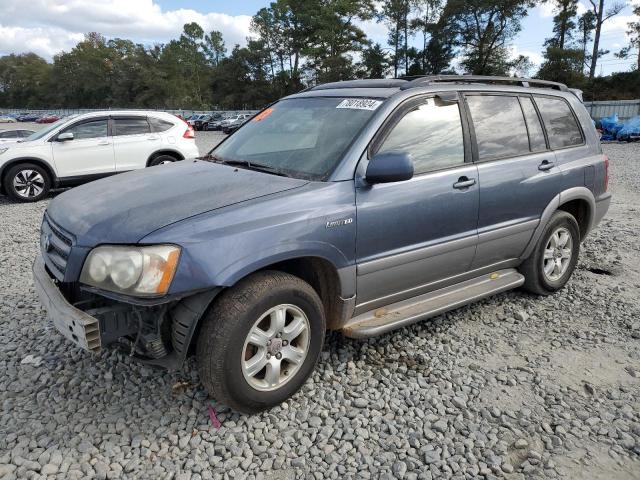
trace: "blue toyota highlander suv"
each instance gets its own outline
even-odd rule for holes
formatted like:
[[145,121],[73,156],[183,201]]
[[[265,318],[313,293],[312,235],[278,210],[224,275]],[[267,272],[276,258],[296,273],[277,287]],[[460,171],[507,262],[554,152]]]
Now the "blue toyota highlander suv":
[[608,164],[588,114],[578,97],[564,85],[536,80],[493,77],[434,76],[406,79],[350,81],[321,85],[288,97],[263,110],[203,158],[116,176],[67,191],[51,201],[42,223],[41,253],[34,263],[35,286],[55,326],[72,342],[94,353],[112,343],[125,344],[141,361],[177,369],[189,353],[195,352],[202,383],[218,399],[242,412],[255,412],[280,403],[295,392],[311,373],[322,349],[326,329],[339,330],[349,337],[364,338],[381,334],[496,293],[521,286],[538,294],[551,294],[566,285],[576,265],[581,242],[609,208]]

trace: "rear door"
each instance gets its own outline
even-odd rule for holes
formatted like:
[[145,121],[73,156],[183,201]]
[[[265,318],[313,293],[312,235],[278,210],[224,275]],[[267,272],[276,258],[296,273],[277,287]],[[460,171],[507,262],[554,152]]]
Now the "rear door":
[[[92,176],[104,174],[111,174],[115,172],[115,165],[113,143],[108,133],[108,118],[95,118],[77,122],[61,130],[51,142],[53,158],[58,172],[58,176],[62,178]],[[57,141],[61,133],[73,133],[73,140]]]
[[113,136],[116,166],[116,172],[122,172],[137,169],[145,167],[148,159],[152,153],[158,149],[162,142],[159,134],[152,132],[146,116],[119,116],[112,118],[113,126]]
[[477,168],[471,161],[468,137],[460,110],[457,94],[449,92],[446,102],[437,96],[426,97],[410,100],[395,113],[374,142],[369,155],[387,151],[400,151],[408,153],[414,161],[414,177],[407,181],[392,183],[359,186],[356,191],[357,213],[357,300],[358,313],[423,293],[456,281],[452,277],[467,272],[475,254],[479,195],[477,180]]
[[562,173],[556,164],[555,154],[549,148],[537,108],[529,95],[482,93],[466,93],[465,100],[473,128],[474,157],[478,167],[480,191],[480,204],[478,222],[478,246],[472,268],[479,268],[491,265],[501,266],[516,263],[531,238],[545,208],[560,191]]

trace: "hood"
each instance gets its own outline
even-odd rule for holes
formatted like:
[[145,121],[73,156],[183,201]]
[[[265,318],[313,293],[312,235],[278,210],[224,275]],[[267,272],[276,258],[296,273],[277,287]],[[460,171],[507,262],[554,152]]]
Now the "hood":
[[49,204],[47,212],[51,219],[65,230],[74,235],[78,245],[91,247],[103,243],[135,243],[145,236],[160,228],[196,215],[260,197],[303,186],[308,181],[278,176],[204,161],[183,161],[116,175],[72,189],[54,198]]

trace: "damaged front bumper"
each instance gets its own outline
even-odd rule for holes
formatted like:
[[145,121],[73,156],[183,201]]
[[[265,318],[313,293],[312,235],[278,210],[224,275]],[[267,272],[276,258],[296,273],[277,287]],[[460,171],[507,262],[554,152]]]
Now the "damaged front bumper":
[[53,324],[63,336],[81,348],[92,353],[98,353],[107,346],[115,343],[128,345],[132,354],[142,362],[160,366],[172,370],[180,367],[187,355],[198,322],[220,289],[214,289],[158,304],[143,306],[107,298],[91,292],[79,292],[78,288],[68,284],[63,284],[52,278],[48,271],[42,256],[38,255],[33,264],[33,273],[35,289]]

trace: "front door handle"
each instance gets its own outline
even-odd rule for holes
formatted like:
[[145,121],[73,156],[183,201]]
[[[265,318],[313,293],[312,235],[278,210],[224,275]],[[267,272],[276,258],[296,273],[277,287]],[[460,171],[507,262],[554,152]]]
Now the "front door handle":
[[459,178],[457,182],[453,184],[453,188],[458,189],[465,189],[475,185],[476,181],[474,178],[470,179],[465,176],[463,176]]
[[541,171],[547,171],[553,168],[554,167],[554,163],[553,161],[543,160],[541,164],[537,168]]
[[105,141],[101,141],[96,144],[102,146],[106,145],[108,145],[111,143],[107,140],[103,140]]

